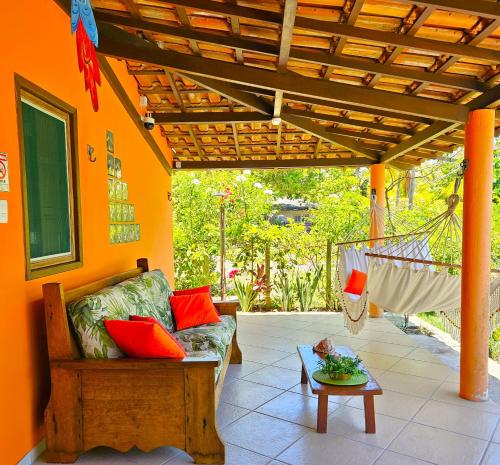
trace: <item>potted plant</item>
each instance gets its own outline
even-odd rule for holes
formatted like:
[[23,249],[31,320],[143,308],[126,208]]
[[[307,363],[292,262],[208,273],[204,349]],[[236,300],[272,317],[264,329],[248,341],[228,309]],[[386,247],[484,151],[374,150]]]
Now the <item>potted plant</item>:
[[344,356],[337,353],[333,354],[326,354],[323,360],[320,360],[318,363],[321,373],[328,375],[331,379],[338,380],[347,380],[356,375],[365,373],[359,367],[361,360],[358,356],[354,357]]

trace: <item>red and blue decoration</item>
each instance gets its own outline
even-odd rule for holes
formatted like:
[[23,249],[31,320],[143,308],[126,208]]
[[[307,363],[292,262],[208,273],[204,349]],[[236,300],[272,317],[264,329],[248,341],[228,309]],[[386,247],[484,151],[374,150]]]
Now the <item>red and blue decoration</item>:
[[71,27],[72,33],[76,33],[76,37],[78,60],[79,70],[84,73],[85,89],[90,92],[93,109],[97,112],[99,108],[97,90],[97,85],[101,86],[101,80],[99,66],[96,53],[96,48],[98,45],[98,32],[91,5],[89,0],[72,0],[71,7]]

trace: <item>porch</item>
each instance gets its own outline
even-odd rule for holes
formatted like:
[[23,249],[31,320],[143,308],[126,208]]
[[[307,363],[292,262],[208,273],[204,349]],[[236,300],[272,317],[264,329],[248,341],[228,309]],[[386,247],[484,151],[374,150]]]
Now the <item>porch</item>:
[[[458,397],[459,373],[452,368],[447,359],[424,348],[426,336],[407,335],[387,319],[369,319],[364,330],[357,336],[350,335],[344,328],[341,313],[283,313],[239,314],[238,339],[243,352],[243,364],[229,366],[217,415],[220,434],[226,445],[226,465],[320,465],[424,465],[428,464],[451,465],[497,465],[500,455],[500,404],[492,399],[486,402],[471,402]],[[310,344],[328,335],[336,345],[349,345],[357,352],[385,392],[375,400],[377,433],[373,435],[364,433],[363,405],[361,398],[329,397],[328,434],[316,434],[315,427],[317,402],[307,386],[300,384],[300,362],[295,349],[298,344]],[[107,449],[96,449],[82,456],[77,463],[92,465],[177,465],[193,463],[190,457],[177,449],[165,447],[146,454],[136,450],[123,454]],[[444,352],[444,344],[436,350]]]

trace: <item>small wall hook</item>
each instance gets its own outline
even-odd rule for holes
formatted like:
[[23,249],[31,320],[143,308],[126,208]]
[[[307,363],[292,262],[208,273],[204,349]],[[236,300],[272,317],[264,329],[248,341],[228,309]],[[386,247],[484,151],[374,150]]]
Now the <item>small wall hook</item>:
[[87,146],[87,152],[89,161],[93,163],[96,162],[97,158],[94,155],[94,151],[95,151],[94,147],[89,144]]

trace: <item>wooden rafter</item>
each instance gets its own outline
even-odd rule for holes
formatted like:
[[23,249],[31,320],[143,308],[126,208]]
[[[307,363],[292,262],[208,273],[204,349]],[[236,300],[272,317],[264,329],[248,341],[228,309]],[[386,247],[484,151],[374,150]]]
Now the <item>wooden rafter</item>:
[[[286,71],[288,61],[292,42],[293,30],[297,6],[297,0],[285,0],[285,1],[281,31],[280,48],[278,58],[277,69],[278,73]],[[279,119],[281,112],[283,97],[283,91],[278,89],[275,93],[273,116]]]
[[[417,70],[410,68],[379,63],[363,59],[322,52],[309,51],[293,47],[290,51],[290,59],[320,64],[328,66],[330,70],[336,68],[357,70],[380,76],[385,75],[395,77],[474,91],[483,91],[488,88],[480,80],[460,76],[442,75],[427,71]],[[163,24],[108,13],[96,10],[95,15],[98,20],[109,23],[133,28],[139,31],[145,31],[164,34],[210,44],[229,47],[239,50],[245,50],[275,56],[279,56],[279,49],[273,45],[237,37],[229,37],[197,31],[193,29],[174,27]],[[147,71],[136,71],[135,74],[154,74]],[[397,47],[393,50],[401,51],[403,47]],[[386,59],[386,63],[392,63]]]
[[461,105],[388,92],[380,90],[364,88],[306,77],[292,73],[277,73],[272,71],[189,55],[159,49],[145,41],[109,24],[99,24],[100,40],[99,52],[115,57],[145,62],[161,66],[177,71],[214,78],[219,80],[264,88],[274,91],[278,90],[335,102],[359,104],[369,108],[394,110],[402,114],[416,115],[454,122],[464,123],[467,115],[467,108]]
[[157,123],[162,124],[213,124],[222,123],[231,124],[245,122],[270,122],[270,116],[257,112],[191,112],[185,113],[161,113],[155,114],[155,119]]
[[[165,69],[165,74],[167,78],[175,98],[182,112],[186,111],[182,97],[179,92],[174,76],[169,71]],[[191,138],[198,154],[200,158],[203,158],[204,156],[203,150],[198,142],[197,138],[193,131],[191,126],[189,126],[188,129]]]
[[237,128],[235,123],[231,123],[233,137],[234,141],[234,145],[236,153],[239,159],[240,157],[241,159],[240,145],[239,145]]

